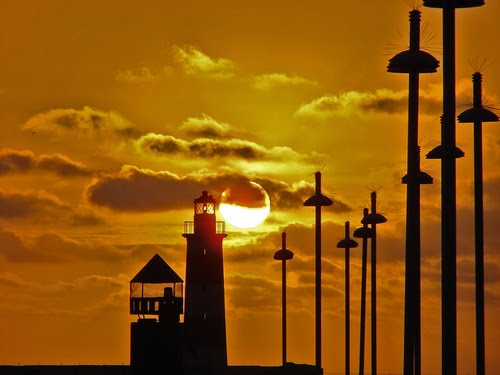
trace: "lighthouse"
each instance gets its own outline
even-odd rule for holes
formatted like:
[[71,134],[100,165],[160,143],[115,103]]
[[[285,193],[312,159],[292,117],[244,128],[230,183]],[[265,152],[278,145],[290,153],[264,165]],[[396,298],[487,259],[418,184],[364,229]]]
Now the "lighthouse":
[[185,338],[188,352],[185,357],[186,366],[201,369],[206,368],[213,369],[227,366],[224,285],[223,258],[223,239],[228,236],[225,232],[225,222],[216,220],[215,210],[216,200],[204,190],[201,196],[194,200],[194,216],[193,221],[185,221],[183,237],[187,240],[185,287],[185,312],[184,316]]

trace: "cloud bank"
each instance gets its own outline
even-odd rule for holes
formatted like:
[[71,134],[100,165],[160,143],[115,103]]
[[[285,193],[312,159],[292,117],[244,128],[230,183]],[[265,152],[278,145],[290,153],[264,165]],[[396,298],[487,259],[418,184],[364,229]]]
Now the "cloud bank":
[[[406,113],[408,104],[407,90],[395,91],[387,89],[379,89],[374,92],[364,92],[350,91],[334,95],[325,95],[315,99],[308,103],[301,105],[294,115],[300,118],[310,118],[325,119],[333,117],[349,117],[355,115],[362,115],[366,112],[382,113],[389,114]],[[420,106],[423,113],[433,115],[438,115],[442,109],[441,100],[431,95],[421,91],[420,96]]]
[[[227,139],[218,139],[200,138],[190,141],[174,137],[175,136],[151,133],[142,136],[135,142],[139,149],[164,157],[179,156],[185,158],[212,159],[228,158],[252,161],[286,161],[307,159],[288,147],[278,146],[267,148],[251,141],[233,138]],[[210,131],[216,132],[216,126],[213,124]],[[189,128],[193,129],[192,123]]]
[[[301,182],[290,184],[281,181],[264,178],[251,178],[236,172],[191,174],[183,177],[165,171],[157,172],[132,166],[124,166],[118,173],[110,174],[102,174],[94,179],[85,192],[86,200],[92,205],[125,212],[156,212],[190,208],[194,198],[200,195],[202,190],[207,190],[216,197],[220,197],[223,191],[228,187],[248,186],[250,181],[254,181],[263,187],[269,195],[272,208],[285,210],[301,208],[305,199],[314,194],[314,186],[306,182]],[[351,210],[344,202],[333,200],[340,211]]]
[[139,136],[140,132],[126,119],[116,112],[110,111],[104,111],[86,106],[82,110],[74,109],[54,109],[37,114],[28,120],[22,127],[22,130],[39,133],[47,133],[56,136],[61,136],[65,134],[93,135],[106,136],[113,135],[123,138],[127,138]]
[[27,173],[37,171],[49,172],[63,177],[82,176],[90,176],[93,172],[83,164],[72,160],[66,156],[61,154],[42,154],[37,156],[32,152],[28,150],[21,151],[9,149],[2,149],[0,152],[0,175],[5,175],[19,173]]

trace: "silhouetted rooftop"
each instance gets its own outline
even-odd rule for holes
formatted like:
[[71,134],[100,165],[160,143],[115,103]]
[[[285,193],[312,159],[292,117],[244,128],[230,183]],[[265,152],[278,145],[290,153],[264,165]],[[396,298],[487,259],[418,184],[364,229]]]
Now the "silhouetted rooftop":
[[130,282],[133,283],[178,283],[183,281],[167,263],[162,259],[160,255],[155,254],[150,260],[136,275]]

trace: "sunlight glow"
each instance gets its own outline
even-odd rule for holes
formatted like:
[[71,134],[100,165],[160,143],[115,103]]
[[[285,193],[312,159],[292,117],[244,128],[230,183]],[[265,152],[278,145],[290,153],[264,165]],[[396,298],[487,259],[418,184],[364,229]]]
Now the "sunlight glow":
[[[256,227],[264,221],[270,212],[270,200],[268,195],[263,188],[265,195],[265,206],[255,208],[242,206],[240,205],[225,203],[224,200],[227,189],[222,195],[219,210],[224,219],[230,224],[241,229]],[[258,184],[252,182],[252,185],[256,185],[260,187]]]

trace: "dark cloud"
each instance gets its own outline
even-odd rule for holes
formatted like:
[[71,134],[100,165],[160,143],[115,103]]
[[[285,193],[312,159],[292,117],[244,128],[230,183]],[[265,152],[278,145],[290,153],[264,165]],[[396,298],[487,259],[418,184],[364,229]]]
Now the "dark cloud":
[[29,236],[29,238],[23,237],[12,231],[0,229],[0,240],[2,244],[0,248],[0,257],[12,263],[56,263],[60,264],[69,263],[84,263],[93,262],[107,264],[111,263],[122,264],[133,273],[138,272],[153,255],[159,254],[173,267],[180,272],[183,268],[185,245],[179,246],[172,246],[161,244],[149,244],[143,243],[123,245],[118,245],[106,243],[98,239],[94,240],[69,238],[57,233],[46,233],[41,235]]
[[[369,111],[388,114],[403,113],[407,112],[408,100],[407,91],[400,91],[398,92],[387,89],[380,89],[373,92],[362,92],[352,91],[341,93],[337,95],[325,95],[301,106],[297,111],[295,115],[299,117],[327,118],[335,116],[350,116],[363,113]],[[425,92],[420,92],[420,106],[422,113],[433,115],[439,114],[442,110],[442,104],[441,99],[433,96]]]
[[193,141],[186,141],[172,136],[149,133],[140,138],[137,143],[143,150],[159,154],[183,156],[193,158],[234,158],[248,160],[258,160],[273,156],[274,152],[273,149],[269,150],[253,142],[238,139],[216,140],[205,138],[197,139]]
[[259,185],[255,183],[248,181],[241,181],[241,183],[233,184],[224,190],[221,198],[221,202],[248,207],[252,207],[254,208],[267,206],[269,199],[267,198],[266,191]]
[[116,129],[115,128],[114,133],[118,135],[119,137],[127,139],[134,139],[140,137],[143,133],[139,130],[137,128],[131,127],[126,127],[121,129]]
[[255,160],[264,158],[268,152],[258,145],[252,142],[242,140],[234,139],[223,141],[204,139],[197,139],[188,146],[189,150],[189,153],[198,158],[221,158],[230,157],[248,160]]
[[254,310],[258,309],[261,312],[279,310],[280,304],[276,302],[280,292],[281,288],[280,284],[263,277],[250,275],[233,274],[225,276],[226,291],[228,302],[233,308],[247,310]]
[[49,171],[64,177],[75,176],[87,176],[93,174],[86,166],[81,163],[75,162],[62,155],[58,154],[52,155],[40,155],[38,162],[38,167],[43,170]]
[[81,109],[53,109],[36,115],[29,119],[22,127],[24,130],[49,133],[53,135],[61,135],[64,133],[75,133],[91,135],[107,135],[115,134],[121,137],[134,137],[141,133],[132,125],[119,114],[111,111],[104,111],[86,106]]
[[180,129],[190,136],[196,138],[206,138],[215,139],[228,138],[231,127],[230,125],[225,123],[219,122],[204,113],[201,117],[197,118],[195,117],[189,118],[181,125]]
[[13,232],[1,230],[0,233],[0,241],[4,244],[0,248],[0,255],[11,262],[52,263],[69,262],[77,259],[79,260],[118,261],[123,259],[126,253],[113,246],[101,244],[91,243],[68,239],[54,233],[49,233],[38,236],[33,239],[26,241]]
[[[373,98],[368,98],[362,101],[360,105],[361,110],[370,111],[389,114],[402,113],[406,113],[408,109],[408,98],[406,95],[403,97],[385,97],[381,96]],[[419,97],[419,103],[421,112],[425,114],[437,115],[442,112],[442,100],[425,95]]]
[[60,154],[42,154],[37,156],[32,152],[28,150],[21,151],[8,149],[2,149],[0,152],[0,175],[18,173],[26,173],[36,171],[50,172],[63,177],[80,176],[90,176],[93,172],[83,164],[72,160],[65,156]]
[[34,193],[9,193],[0,191],[0,220],[10,221],[13,220],[26,220],[34,222],[43,222],[48,223],[56,221],[61,224],[85,226],[92,225],[99,225],[103,223],[103,220],[91,210],[83,208],[75,209],[60,200],[56,197],[46,192],[42,191]]
[[366,111],[370,110],[372,111],[391,114],[395,113],[404,112],[407,108],[408,99],[405,97],[398,98],[392,97],[376,97],[374,98],[368,98],[360,102],[360,109]]
[[[284,182],[265,178],[255,178],[253,180],[264,188],[270,196],[272,207],[283,209],[295,209],[303,206],[305,200],[315,194],[315,186],[311,183],[303,181],[291,184],[291,185]],[[348,212],[353,209],[345,203],[330,196],[333,202],[331,209],[338,213]]]
[[193,179],[181,178],[169,172],[155,172],[126,165],[118,174],[104,174],[95,179],[86,189],[86,197],[91,204],[104,207],[118,211],[158,211],[173,210],[188,207],[192,202],[193,198],[197,197],[205,188],[200,182]]
[[[269,194],[272,209],[297,209],[302,207],[302,202],[315,192],[311,185],[302,182],[290,185],[284,182],[269,179],[257,178],[251,178],[238,173],[227,172],[218,174],[194,174],[182,177],[169,172],[156,172],[131,166],[124,166],[120,172],[113,174],[103,174],[94,179],[87,188],[85,193],[87,201],[94,205],[108,208],[113,210],[134,212],[175,210],[191,207],[192,200],[200,195],[202,190],[206,190],[218,199],[226,188],[233,188],[238,191],[243,190],[247,192],[243,200],[245,204],[262,205],[262,193],[253,187],[250,182],[254,181],[263,187]],[[339,201],[335,201],[337,211],[349,210],[348,206]]]
[[0,174],[21,173],[25,173],[30,171],[34,169],[36,165],[36,161],[33,153],[29,151],[19,151],[7,149],[2,149],[0,152]]
[[70,207],[65,204],[54,196],[44,192],[34,193],[12,193],[0,192],[0,218],[5,219],[23,219],[33,217],[46,217],[47,221],[53,219],[63,213],[70,211]]
[[167,135],[149,133],[140,137],[136,142],[137,146],[144,151],[164,156],[175,156],[193,159],[220,159],[225,158],[250,161],[290,161],[308,162],[312,157],[308,155],[302,155],[287,147],[277,147],[267,148],[251,141],[233,138],[219,139],[200,138],[190,141]]

